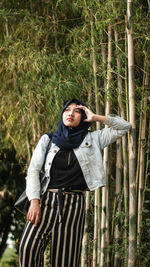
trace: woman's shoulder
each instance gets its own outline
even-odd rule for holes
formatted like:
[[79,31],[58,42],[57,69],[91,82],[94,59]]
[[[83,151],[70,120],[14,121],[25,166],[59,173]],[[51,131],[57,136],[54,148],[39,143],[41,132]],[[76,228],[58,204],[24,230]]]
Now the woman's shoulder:
[[88,139],[95,140],[97,143],[99,141],[99,137],[100,137],[102,133],[104,128],[102,129],[95,130],[93,131],[89,131],[87,137]]
[[99,134],[100,134],[101,130],[95,130],[93,131],[88,131],[87,135],[85,136],[85,140],[88,139],[93,139],[98,138]]
[[46,133],[42,135],[39,140],[38,144],[44,146],[46,146],[49,142],[52,137],[52,133]]
[[92,137],[93,136],[95,136],[99,134],[102,130],[103,129],[98,129],[100,130],[88,131],[88,135]]

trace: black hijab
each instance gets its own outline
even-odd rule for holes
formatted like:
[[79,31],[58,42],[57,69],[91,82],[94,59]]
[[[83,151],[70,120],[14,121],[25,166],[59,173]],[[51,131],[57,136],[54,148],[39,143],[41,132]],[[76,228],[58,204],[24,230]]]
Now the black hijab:
[[78,105],[82,105],[87,107],[86,105],[79,100],[75,99],[70,99],[64,106],[61,114],[61,118],[58,125],[56,132],[53,134],[52,141],[54,143],[60,148],[66,150],[68,150],[79,147],[79,146],[82,142],[88,132],[88,128],[90,127],[91,123],[89,122],[84,122],[84,119],[86,119],[86,115],[84,111],[81,108],[81,119],[80,124],[76,127],[70,128],[64,125],[62,117],[65,110],[71,103],[74,103]]

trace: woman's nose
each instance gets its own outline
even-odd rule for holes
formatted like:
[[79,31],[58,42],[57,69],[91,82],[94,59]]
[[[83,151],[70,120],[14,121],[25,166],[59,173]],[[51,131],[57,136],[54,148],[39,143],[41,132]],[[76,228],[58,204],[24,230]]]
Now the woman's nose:
[[70,116],[73,116],[74,112],[73,110],[70,110],[69,113]]

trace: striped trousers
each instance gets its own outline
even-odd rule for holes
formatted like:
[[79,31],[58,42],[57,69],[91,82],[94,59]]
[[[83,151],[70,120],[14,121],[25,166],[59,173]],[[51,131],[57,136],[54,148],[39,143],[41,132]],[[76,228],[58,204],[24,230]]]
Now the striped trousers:
[[[60,200],[57,192],[53,192],[47,191],[43,196],[41,200],[41,218],[40,223],[36,226],[29,222],[26,224],[21,241],[19,251],[19,259],[20,267],[44,267],[44,252],[48,243],[50,242],[50,267],[77,267],[79,266],[81,247],[83,234],[85,213],[85,208],[84,197],[83,193],[79,193],[75,192],[74,193],[64,192],[60,203]],[[60,204],[61,206],[62,211],[60,209]]]

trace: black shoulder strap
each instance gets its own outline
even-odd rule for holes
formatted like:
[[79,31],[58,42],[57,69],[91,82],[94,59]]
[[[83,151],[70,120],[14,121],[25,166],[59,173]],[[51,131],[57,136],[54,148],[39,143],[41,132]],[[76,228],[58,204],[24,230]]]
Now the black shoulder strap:
[[54,133],[46,133],[50,139],[52,138],[53,134]]

